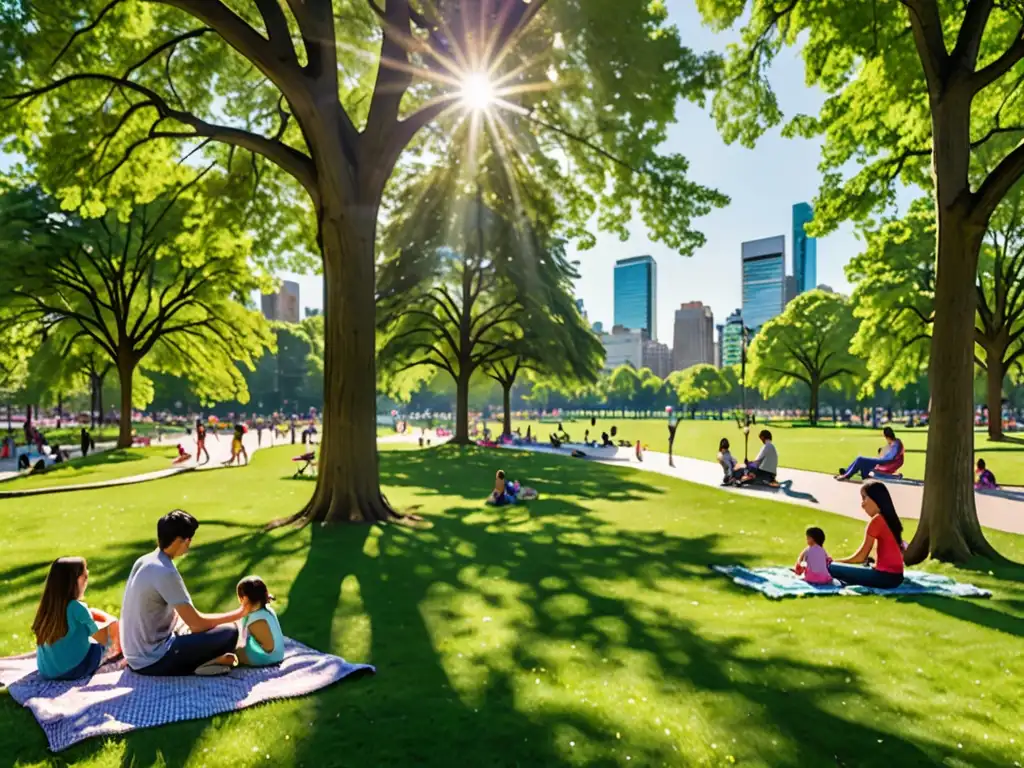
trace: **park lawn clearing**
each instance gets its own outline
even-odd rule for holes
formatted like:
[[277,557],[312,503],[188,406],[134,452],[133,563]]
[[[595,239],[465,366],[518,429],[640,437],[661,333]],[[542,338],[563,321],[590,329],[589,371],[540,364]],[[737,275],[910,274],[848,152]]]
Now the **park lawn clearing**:
[[103,451],[56,465],[50,465],[44,473],[27,475],[0,483],[0,492],[26,490],[112,481],[128,477],[173,468],[172,462],[178,455],[176,447],[165,445]]
[[[342,683],[309,697],[87,743],[52,757],[30,714],[0,695],[0,753],[14,765],[318,766],[795,765],[1002,766],[1024,761],[1018,694],[1024,674],[1024,567],[979,562],[965,571],[933,563],[927,567],[992,590],[990,601],[939,598],[769,601],[710,572],[710,564],[786,565],[801,551],[806,525],[822,525],[834,556],[855,550],[865,526],[856,520],[760,498],[747,498],[632,469],[541,454],[444,447],[421,451],[381,451],[383,489],[394,506],[424,515],[428,527],[313,527],[262,532],[264,522],[302,506],[314,484],[292,477],[292,445],[257,452],[250,467],[177,476],[149,484],[0,501],[5,526],[0,538],[0,655],[30,650],[29,628],[47,566],[57,554],[83,554],[90,562],[89,604],[118,612],[125,578],[136,558],[154,545],[155,519],[175,505],[190,510],[203,523],[181,570],[199,610],[229,610],[239,576],[257,572],[279,598],[277,608],[286,634],[312,647],[378,666],[377,677]],[[539,501],[502,508],[483,507],[497,468],[540,490]],[[1024,560],[1022,537],[988,531],[993,543],[1013,560]]]
[[[787,421],[752,424],[749,445],[751,459],[761,447],[756,434],[765,427],[772,432],[782,467],[835,474],[840,467],[846,468],[857,455],[874,457],[885,442],[880,430],[861,427],[837,426],[823,420],[818,427]],[[739,460],[743,460],[744,434],[727,414],[722,421],[680,419],[673,454],[715,462],[720,438],[730,440],[732,454]],[[640,440],[652,451],[667,452],[668,431],[667,418],[663,417],[640,419],[613,417],[596,418],[597,427],[592,427],[589,419],[563,420],[562,425],[574,441],[582,441],[587,429],[591,438],[600,442],[601,433],[616,425],[619,433],[615,439]],[[1002,485],[1024,485],[1024,439],[1010,434],[1005,442],[991,442],[983,428],[975,429],[975,457],[984,458]],[[921,480],[924,475],[927,428],[908,429],[894,423],[894,430],[906,447],[906,459],[902,471],[906,478]],[[529,425],[533,435],[546,442],[550,434],[556,431],[558,422],[514,419],[512,426],[525,434]],[[490,429],[500,434],[501,420],[487,422]]]

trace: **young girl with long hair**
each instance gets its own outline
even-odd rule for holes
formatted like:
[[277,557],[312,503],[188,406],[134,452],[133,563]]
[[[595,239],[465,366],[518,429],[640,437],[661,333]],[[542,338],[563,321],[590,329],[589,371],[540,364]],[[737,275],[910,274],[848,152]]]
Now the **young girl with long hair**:
[[243,647],[238,649],[237,653],[240,664],[250,666],[266,666],[280,663],[284,657],[284,637],[277,615],[269,605],[274,599],[263,580],[257,576],[249,576],[242,579],[236,586],[236,592],[240,604],[247,612],[242,622],[245,639]]
[[43,592],[32,627],[37,643],[37,666],[40,677],[53,680],[73,680],[91,676],[101,664],[107,649],[110,656],[120,653],[118,624],[115,617],[98,610],[89,608],[82,600],[88,581],[88,571],[85,559],[78,557],[62,557],[52,563],[45,583]]

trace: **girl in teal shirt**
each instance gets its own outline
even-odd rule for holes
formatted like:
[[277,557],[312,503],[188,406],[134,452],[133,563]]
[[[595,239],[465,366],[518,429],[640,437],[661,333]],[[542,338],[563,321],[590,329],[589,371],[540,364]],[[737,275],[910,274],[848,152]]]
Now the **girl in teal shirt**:
[[32,627],[37,643],[37,668],[41,677],[52,680],[73,680],[91,676],[101,664],[106,649],[111,649],[111,656],[120,653],[118,627],[115,617],[98,610],[90,609],[82,600],[88,581],[87,561],[79,557],[62,557],[52,563],[45,584],[42,597]]
[[237,654],[241,664],[251,666],[266,666],[280,663],[284,657],[284,637],[276,613],[267,605],[275,599],[268,591],[266,584],[258,576],[249,576],[239,581],[236,591],[241,606],[246,609],[247,614],[242,620],[242,626],[245,638],[244,644]]

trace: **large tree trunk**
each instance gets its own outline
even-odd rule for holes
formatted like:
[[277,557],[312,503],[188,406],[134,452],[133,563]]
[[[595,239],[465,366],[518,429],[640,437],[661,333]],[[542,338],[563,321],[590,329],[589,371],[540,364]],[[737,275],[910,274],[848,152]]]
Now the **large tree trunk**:
[[375,273],[374,256],[377,204],[346,207],[326,198],[332,191],[325,191],[324,207],[320,211],[319,234],[324,262],[325,336],[323,431],[319,449],[318,472],[313,496],[305,508],[292,517],[278,521],[274,525],[292,522],[383,522],[397,517],[380,491],[376,431],[375,313]]
[[1005,371],[1002,360],[1001,350],[997,353],[987,353],[986,358],[987,397],[988,417],[988,437],[994,441],[1001,441],[1004,437],[1002,429],[1002,394]]
[[809,387],[810,392],[809,415],[809,420],[812,427],[817,426],[818,420],[820,385],[817,381],[812,381]]
[[134,362],[126,355],[117,362],[120,391],[120,408],[119,433],[117,448],[129,448],[132,444],[132,376],[134,368]]
[[929,374],[931,401],[922,510],[919,526],[906,554],[907,563],[918,563],[929,555],[940,560],[963,562],[973,554],[994,555],[994,551],[983,535],[976,511],[972,477],[974,428],[973,386],[976,298],[974,289],[980,245],[985,230],[970,222],[964,212],[966,191],[951,195],[942,189],[943,172],[950,161],[944,159],[942,153],[967,152],[967,144],[952,149],[937,126],[935,143],[938,231],[934,324],[931,344]]
[[503,384],[503,436],[507,436],[511,435],[511,392],[512,384],[510,383],[507,385]]
[[456,380],[456,426],[452,442],[461,445],[469,445],[468,417],[469,374],[460,373]]

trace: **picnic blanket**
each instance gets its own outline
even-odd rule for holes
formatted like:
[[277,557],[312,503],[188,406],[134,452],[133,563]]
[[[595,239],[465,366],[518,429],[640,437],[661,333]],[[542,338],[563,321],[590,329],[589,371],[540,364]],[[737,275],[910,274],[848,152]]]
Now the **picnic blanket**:
[[12,698],[30,710],[44,730],[51,750],[57,752],[87,738],[117,734],[178,721],[205,718],[229,711],[240,710],[266,701],[302,696],[330,685],[358,671],[376,672],[371,665],[348,663],[342,658],[314,650],[286,637],[284,660],[278,665],[258,668],[238,667],[226,675],[214,677],[150,677],[133,673],[121,659],[105,664],[89,679],[67,682],[45,680],[36,675],[35,653],[0,660],[0,684],[7,686]]
[[828,595],[866,595],[870,594],[890,596],[913,595],[933,595],[949,597],[990,597],[992,593],[971,584],[958,582],[947,576],[918,571],[905,571],[904,581],[898,588],[886,589],[857,586],[843,586],[836,580],[830,585],[819,585],[809,584],[787,567],[772,567],[750,568],[736,565],[730,566],[712,565],[713,570],[731,578],[736,584],[760,592],[771,599]]

